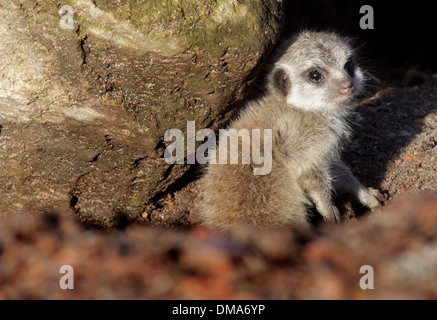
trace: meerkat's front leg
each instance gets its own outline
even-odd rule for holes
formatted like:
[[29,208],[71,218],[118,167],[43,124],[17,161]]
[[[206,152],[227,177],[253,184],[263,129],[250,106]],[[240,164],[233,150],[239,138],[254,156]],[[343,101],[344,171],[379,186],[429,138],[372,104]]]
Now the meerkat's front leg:
[[375,208],[380,206],[384,199],[383,195],[377,190],[372,188],[367,188],[363,186],[351,172],[349,168],[345,164],[338,160],[331,166],[334,187],[338,194],[345,193],[352,194],[361,204],[370,208]]
[[305,193],[315,205],[317,210],[324,218],[326,220],[333,223],[337,223],[340,222],[340,214],[338,208],[333,204],[332,199],[332,185],[331,180],[328,174],[327,170],[316,170],[318,171],[313,171],[302,176],[299,180],[301,186]]

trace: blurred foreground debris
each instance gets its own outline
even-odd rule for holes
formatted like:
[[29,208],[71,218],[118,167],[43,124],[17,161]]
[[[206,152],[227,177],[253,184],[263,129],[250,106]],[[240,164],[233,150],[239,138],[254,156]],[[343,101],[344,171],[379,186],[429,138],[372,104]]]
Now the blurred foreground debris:
[[[323,224],[316,229],[314,235],[304,238],[286,230],[256,230],[243,226],[227,234],[220,234],[198,227],[187,230],[167,230],[134,225],[122,230],[104,231],[86,229],[74,221],[74,213],[60,212],[45,214],[28,213],[9,215],[0,219],[0,298],[7,299],[305,299],[437,299],[437,194],[430,192],[404,194],[387,207],[370,215],[338,225]],[[74,290],[61,290],[58,283],[63,275],[59,272],[61,265],[71,265],[74,271]],[[360,289],[360,268],[364,265],[372,266],[374,273],[374,290]]]

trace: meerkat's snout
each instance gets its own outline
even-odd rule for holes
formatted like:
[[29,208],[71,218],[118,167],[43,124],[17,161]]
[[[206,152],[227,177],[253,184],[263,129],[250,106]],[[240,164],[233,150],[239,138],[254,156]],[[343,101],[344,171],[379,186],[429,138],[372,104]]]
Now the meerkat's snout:
[[354,98],[356,91],[354,84],[354,80],[351,78],[346,78],[339,80],[335,81],[331,84],[329,98],[328,98],[335,106],[338,104],[342,105],[348,102]]
[[345,81],[340,84],[340,91],[341,93],[347,95],[345,94],[353,93],[355,89],[353,84],[349,81]]
[[362,73],[360,69],[355,64],[352,59],[350,59],[345,63],[344,68],[344,70],[347,74],[349,78],[344,80],[340,83],[340,92],[343,94],[347,94],[354,93],[355,91],[355,87],[354,83],[361,81]]

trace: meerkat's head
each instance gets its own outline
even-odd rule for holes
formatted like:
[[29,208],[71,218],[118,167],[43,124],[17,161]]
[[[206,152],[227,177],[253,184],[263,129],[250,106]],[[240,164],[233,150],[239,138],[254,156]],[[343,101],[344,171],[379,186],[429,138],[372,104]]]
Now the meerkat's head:
[[304,31],[298,35],[276,63],[269,77],[269,87],[283,97],[287,103],[295,107],[310,111],[330,111],[349,104],[355,96],[364,89],[364,74],[357,64],[354,51],[347,40],[333,33]]

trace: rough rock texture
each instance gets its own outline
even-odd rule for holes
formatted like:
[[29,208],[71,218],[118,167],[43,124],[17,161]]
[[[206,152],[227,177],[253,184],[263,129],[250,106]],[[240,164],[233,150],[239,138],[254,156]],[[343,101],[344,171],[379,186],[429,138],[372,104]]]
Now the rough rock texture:
[[[257,75],[260,63],[277,39],[281,27],[280,2],[272,1],[101,1],[79,0],[75,1],[1,0],[0,5],[0,192],[0,212],[13,212],[26,209],[39,211],[57,207],[63,208],[71,206],[82,221],[104,227],[124,224],[132,220],[154,220],[147,210],[188,170],[190,166],[168,166],[162,158],[164,148],[163,137],[165,130],[172,128],[186,129],[186,120],[195,120],[197,128],[223,126]],[[60,5],[70,5],[74,10],[74,29],[61,29]]]
[[[339,225],[326,225],[307,239],[286,230],[258,230],[250,228],[237,229],[227,234],[218,234],[206,229],[195,228],[190,231],[162,230],[141,226],[132,226],[124,230],[107,232],[84,230],[82,226],[73,222],[72,213],[30,214],[17,214],[0,218],[0,298],[7,299],[385,299],[437,299],[437,193],[425,192],[405,196],[382,211],[375,212],[369,217]],[[74,290],[62,290],[59,285],[62,275],[59,268],[69,264],[74,270]],[[360,270],[363,265],[372,266],[374,274],[374,290],[363,290],[360,286],[361,275]]]

